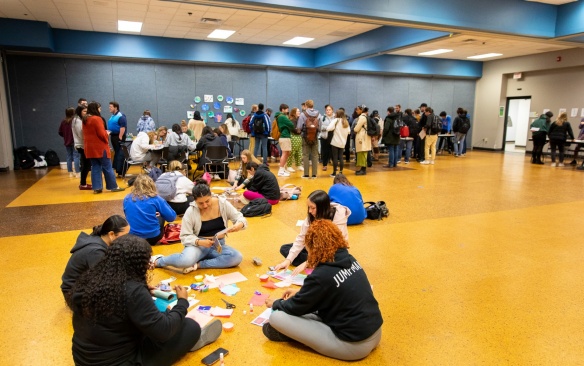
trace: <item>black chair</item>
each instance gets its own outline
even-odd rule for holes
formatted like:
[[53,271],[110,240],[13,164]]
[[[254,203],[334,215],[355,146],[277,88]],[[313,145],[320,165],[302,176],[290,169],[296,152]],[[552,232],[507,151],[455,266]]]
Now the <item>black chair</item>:
[[[214,166],[216,167],[221,166],[223,167],[224,178],[227,178],[227,173],[229,164],[231,159],[234,159],[229,157],[229,151],[227,147],[223,146],[206,146],[203,159],[205,171],[212,173],[209,169],[209,167]],[[217,167],[213,173],[216,175]]]
[[132,160],[128,150],[128,148],[125,144],[121,144],[121,150],[124,156],[124,166],[122,178],[125,178],[129,169],[130,166],[139,165],[140,165],[141,169],[141,172],[143,172],[144,164],[143,162],[137,161]]

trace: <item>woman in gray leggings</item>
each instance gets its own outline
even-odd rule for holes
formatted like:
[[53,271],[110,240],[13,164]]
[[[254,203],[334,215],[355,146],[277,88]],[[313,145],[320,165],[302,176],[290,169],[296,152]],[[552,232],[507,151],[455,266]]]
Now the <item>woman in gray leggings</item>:
[[315,220],[306,233],[305,244],[308,254],[308,266],[315,269],[305,280],[304,285],[298,290],[288,289],[280,300],[266,299],[266,305],[274,310],[271,315],[268,323],[263,326],[263,334],[272,341],[297,341],[326,356],[342,360],[358,360],[368,356],[379,343],[381,338],[382,317],[365,272],[355,258],[348,253],[348,245],[338,227],[329,220]]

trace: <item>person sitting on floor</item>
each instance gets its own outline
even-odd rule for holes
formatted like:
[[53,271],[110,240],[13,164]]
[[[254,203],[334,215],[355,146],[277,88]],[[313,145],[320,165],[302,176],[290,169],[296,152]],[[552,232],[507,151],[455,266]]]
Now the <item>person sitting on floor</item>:
[[174,160],[169,163],[167,172],[161,175],[162,176],[175,174],[179,176],[175,183],[176,189],[176,193],[174,197],[167,201],[171,208],[175,211],[177,215],[183,215],[194,200],[192,193],[194,187],[194,183],[189,178],[185,176],[186,172],[185,166],[179,161]]
[[338,227],[328,220],[315,220],[307,231],[305,243],[309,253],[308,260],[309,264],[314,270],[304,281],[303,286],[299,289],[287,289],[281,299],[265,299],[266,306],[273,309],[268,322],[263,325],[263,334],[272,341],[280,342],[297,341],[328,357],[349,361],[363,359],[369,355],[381,340],[383,320],[378,303],[373,294],[371,285],[364,270],[359,263],[348,251],[348,244]]
[[[170,266],[182,269],[182,273],[189,273],[200,268],[228,268],[238,266],[242,260],[242,253],[225,244],[225,237],[227,233],[237,232],[247,227],[247,221],[240,212],[235,209],[224,197],[213,195],[207,182],[202,179],[198,179],[193,190],[194,201],[187,210],[183,217],[180,236],[184,248],[182,252],[168,256],[158,255],[151,257],[154,267],[165,267]],[[234,224],[226,232],[216,235],[221,249],[215,245],[214,239],[215,235],[228,227],[228,220]]]
[[331,203],[329,196],[324,190],[316,190],[311,193],[307,199],[308,212],[307,217],[302,224],[300,231],[295,240],[294,243],[281,245],[280,252],[286,259],[275,266],[275,270],[285,269],[291,264],[296,266],[292,274],[300,273],[306,269],[308,253],[305,247],[305,236],[311,224],[318,219],[324,219],[329,220],[338,226],[342,233],[344,239],[348,241],[347,221],[351,213],[350,209],[337,203]]
[[351,212],[348,218],[347,225],[354,225],[361,224],[367,216],[362,196],[359,190],[349,181],[345,175],[341,174],[337,174],[333,181],[333,185],[329,190],[328,194],[330,198],[331,202],[336,202],[348,208]]
[[148,175],[140,174],[136,178],[132,186],[132,192],[127,195],[123,201],[123,207],[125,215],[131,227],[130,233],[145,239],[152,245],[157,244],[164,234],[164,229],[165,221],[170,222],[176,220],[176,213],[163,198],[158,195],[155,183]]
[[62,275],[62,280],[61,289],[65,297],[70,292],[78,278],[86,271],[92,267],[104,257],[107,247],[116,239],[121,236],[128,234],[130,228],[128,223],[124,217],[117,215],[112,215],[103,222],[105,223],[93,227],[93,232],[89,235],[82,231],[77,238],[76,242],[70,252],[71,256]]
[[[240,155],[241,163],[239,169],[238,169],[233,182],[227,182],[232,184],[232,189],[235,190],[243,189],[245,187],[244,182],[248,179],[247,166],[247,162],[254,162],[259,165],[261,164],[257,158],[252,155],[251,151],[246,149],[242,151]],[[250,182],[248,180],[247,184]]]
[[148,282],[150,265],[151,247],[145,240],[133,235],[125,235],[115,240],[107,250],[104,258],[80,277],[67,300],[67,305],[73,312],[73,339],[72,352],[75,365],[130,365],[157,366],[174,364],[188,352],[196,350],[216,340],[222,332],[221,320],[214,319],[202,329],[196,321],[185,317],[189,306],[187,290],[182,286],[175,285],[177,301],[173,308],[164,312],[159,311],[152,300]]
[[280,198],[280,190],[276,176],[270,171],[268,166],[264,164],[259,165],[254,162],[249,162],[246,166],[249,182],[243,185],[248,189],[242,194],[246,199],[250,201],[260,198],[266,198],[271,205],[274,205],[278,203]]

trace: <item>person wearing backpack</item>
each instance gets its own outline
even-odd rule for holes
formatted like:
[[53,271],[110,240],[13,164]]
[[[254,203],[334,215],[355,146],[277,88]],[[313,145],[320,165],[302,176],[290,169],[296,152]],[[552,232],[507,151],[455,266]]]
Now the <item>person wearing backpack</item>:
[[[453,145],[454,143],[454,156],[457,157],[461,156],[467,132],[470,128],[470,122],[467,116],[467,111],[461,109],[457,110],[458,114],[453,123],[453,131],[455,134]],[[545,137],[546,133],[544,133],[544,138],[543,140],[545,144]],[[535,154],[532,161],[535,163]]]
[[367,156],[371,149],[371,136],[369,135],[367,130],[368,126],[368,117],[367,113],[369,109],[363,104],[357,107],[358,118],[354,128],[355,136],[355,142],[357,157],[356,162],[356,166],[360,168],[355,174],[358,175],[366,175],[367,161]]
[[268,136],[270,136],[271,128],[270,120],[268,115],[264,113],[264,105],[261,103],[258,104],[258,109],[251,118],[250,121],[251,135],[255,138],[255,142],[254,155],[257,156],[261,155],[263,159],[263,164],[268,164]]
[[309,158],[312,163],[312,179],[317,177],[319,152],[318,151],[318,136],[322,119],[322,117],[318,111],[314,109],[314,100],[309,100],[305,101],[306,109],[300,116],[297,125],[301,127],[303,141],[302,146],[303,164],[304,174],[302,178],[310,178],[310,171]]
[[387,114],[384,120],[384,126],[382,134],[382,141],[388,148],[388,164],[382,166],[385,168],[395,168],[401,154],[399,154],[400,134],[400,129],[401,127],[398,122],[399,113],[395,111],[395,108],[391,106],[387,108]]
[[[409,164],[410,159],[412,151],[413,142],[418,133],[417,128],[417,122],[416,118],[412,115],[412,110],[407,108],[402,116],[403,127],[401,127],[400,136],[401,137],[399,151],[403,151],[405,147],[405,158],[404,163]],[[398,164],[401,162],[398,160]]]
[[426,107],[425,113],[427,120],[425,128],[426,133],[425,144],[425,151],[424,149],[425,156],[425,160],[420,163],[426,165],[434,165],[435,161],[437,139],[442,127],[442,122],[439,117],[434,114],[432,108]]
[[[174,210],[177,215],[183,215],[186,211],[193,200],[192,191],[194,184],[189,178],[185,176],[186,172],[183,164],[176,160],[174,160],[169,163],[167,172],[161,175],[156,181],[157,190],[159,195],[167,201],[170,207]],[[162,184],[164,183],[171,183],[169,184]]]
[[123,201],[123,210],[130,226],[130,233],[146,240],[152,245],[157,244],[162,237],[164,232],[165,221],[170,222],[176,220],[176,213],[164,199],[158,195],[156,184],[148,175],[140,174],[136,178],[132,187],[132,192],[127,195]]
[[[247,225],[247,221],[241,212],[237,211],[225,197],[212,194],[208,183],[202,179],[198,179],[192,192],[194,199],[184,216],[182,221],[180,237],[181,241],[184,246],[182,252],[167,256],[161,255],[154,255],[151,260],[153,266],[164,268],[168,266],[180,269],[186,274],[200,269],[215,268],[229,268],[238,266],[243,258],[242,253],[224,243],[227,233],[233,233],[245,229]],[[229,220],[233,225],[224,233],[219,233],[228,228]],[[215,235],[221,249],[217,250]]]

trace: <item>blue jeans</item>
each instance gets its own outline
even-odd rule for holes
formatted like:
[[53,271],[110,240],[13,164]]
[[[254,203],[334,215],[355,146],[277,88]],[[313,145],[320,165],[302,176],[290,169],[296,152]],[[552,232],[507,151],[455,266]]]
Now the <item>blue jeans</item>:
[[268,136],[264,135],[260,135],[262,136],[257,136],[255,137],[255,141],[254,156],[258,156],[260,152],[260,147],[261,149],[261,154],[263,159],[263,163],[267,163],[268,162],[267,157],[268,159]]
[[405,154],[405,161],[408,162],[409,162],[411,155],[413,140],[400,140],[399,151],[402,152],[405,144],[406,151]]
[[80,156],[76,149],[72,146],[65,146],[66,148],[66,154],[67,168],[68,172],[73,172],[73,165],[74,163],[75,172],[79,173],[80,171]]
[[104,149],[102,158],[90,158],[91,164],[91,181],[93,190],[99,190],[103,189],[102,172],[105,178],[106,184],[106,189],[110,190],[118,187],[116,180],[115,175],[112,168],[111,160],[107,156],[106,152]]
[[463,147],[466,135],[458,132],[455,133],[454,142],[454,153],[455,155],[459,155],[463,153]]
[[242,254],[233,248],[226,245],[224,239],[218,239],[222,247],[222,251],[220,254],[212,248],[208,248],[200,246],[185,246],[182,252],[165,257],[163,257],[158,260],[158,266],[162,267],[171,266],[178,268],[185,268],[193,266],[196,263],[198,263],[198,268],[227,268],[234,267],[240,264],[242,260]]
[[400,155],[399,145],[390,144],[388,145],[389,153],[389,161],[388,163],[390,167],[395,167],[399,159],[401,154]]

